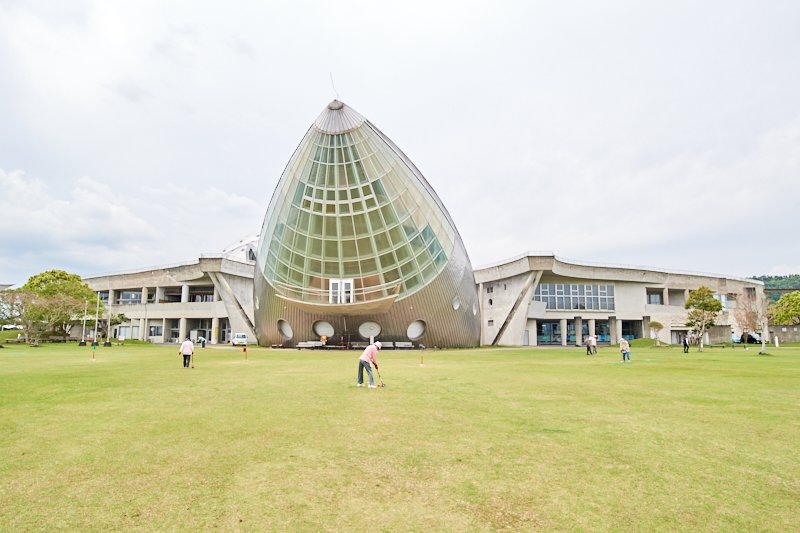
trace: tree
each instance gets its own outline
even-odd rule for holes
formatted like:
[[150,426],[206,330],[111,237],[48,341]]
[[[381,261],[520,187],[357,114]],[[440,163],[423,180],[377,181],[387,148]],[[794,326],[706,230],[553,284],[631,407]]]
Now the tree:
[[706,286],[702,286],[696,290],[691,292],[685,304],[685,308],[689,310],[686,325],[694,331],[698,336],[699,340],[698,347],[698,351],[702,351],[704,334],[707,330],[715,325],[715,322],[722,308],[722,304],[719,300],[715,299],[712,290]]
[[[100,318],[98,322],[98,334],[100,338],[104,337],[107,339],[110,337],[111,329],[114,326],[122,323],[127,321],[127,317],[123,313],[115,314],[111,313],[110,318]],[[93,319],[91,322],[93,323]]]
[[742,329],[742,333],[746,342],[748,333],[753,332],[760,332],[762,339],[762,348],[761,353],[765,353],[766,336],[764,331],[765,325],[768,321],[768,311],[764,302],[756,299],[745,294],[737,294],[735,307],[733,313],[737,323]]
[[40,339],[43,333],[47,330],[48,326],[46,315],[49,299],[33,292],[20,289],[1,291],[0,296],[2,312],[7,320],[22,325],[26,341],[29,342],[33,339]]
[[79,275],[68,273],[62,270],[51,270],[32,276],[20,290],[35,294],[40,297],[40,303],[44,308],[40,309],[38,320],[46,322],[46,329],[52,331],[52,333],[67,336],[71,328],[76,316],[82,316],[87,301],[96,302],[97,295],[81,279]]
[[800,323],[800,291],[796,291],[784,295],[774,304],[772,309],[774,322],[778,324],[796,325]]
[[657,321],[650,321],[649,323],[649,327],[655,334],[656,346],[660,346],[660,341],[658,335],[660,331],[660,330],[664,328],[663,324]]

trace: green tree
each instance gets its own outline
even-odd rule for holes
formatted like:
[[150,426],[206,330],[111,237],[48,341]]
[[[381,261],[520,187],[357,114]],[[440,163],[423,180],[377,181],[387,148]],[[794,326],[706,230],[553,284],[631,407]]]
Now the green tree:
[[82,316],[87,302],[95,303],[97,296],[81,279],[79,275],[68,273],[62,270],[50,270],[33,276],[22,286],[21,290],[38,296],[38,307],[29,307],[28,312],[34,315],[35,319],[42,323],[44,330],[64,336],[68,335],[76,317]]
[[774,304],[772,309],[774,322],[778,324],[791,324],[793,325],[800,324],[800,291],[796,291],[784,295]]
[[49,298],[21,289],[5,290],[0,293],[0,308],[6,322],[13,322],[22,326],[26,341],[29,342],[34,339],[39,339],[47,330],[48,326],[46,313],[48,308]]
[[654,333],[655,338],[656,342],[656,346],[660,346],[660,341],[658,335],[660,331],[664,328],[663,324],[657,321],[649,321],[649,327]]
[[698,351],[702,351],[704,334],[707,330],[715,325],[715,322],[722,308],[722,304],[719,300],[715,299],[712,290],[706,286],[702,286],[696,290],[691,292],[685,304],[685,308],[689,310],[686,325],[696,333],[699,339],[698,347]]

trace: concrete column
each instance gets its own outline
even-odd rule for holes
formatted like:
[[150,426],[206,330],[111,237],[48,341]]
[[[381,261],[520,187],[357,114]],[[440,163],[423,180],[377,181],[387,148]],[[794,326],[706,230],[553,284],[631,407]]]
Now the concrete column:
[[532,333],[532,337],[529,338],[531,346],[538,346],[538,335],[537,337],[538,325],[537,320],[529,320],[528,323],[531,328]]
[[663,298],[662,298],[664,306],[665,305],[670,305],[669,300],[669,293],[668,288],[665,287],[663,290]]
[[187,329],[187,318],[180,318],[179,323],[179,333],[178,344],[184,341],[188,334]]
[[582,333],[582,317],[574,317],[575,324],[576,336],[576,346],[581,346],[583,342]]
[[616,341],[618,342],[623,338],[622,335],[622,320],[617,319],[616,324],[616,335],[618,340]]
[[[211,337],[210,344],[218,344],[219,334],[219,318],[213,316],[212,321],[212,332]],[[216,288],[215,290],[215,299],[216,297]]]
[[189,285],[185,284],[183,286],[182,284],[181,299],[181,303],[187,303],[189,300]]
[[147,320],[146,316],[147,310],[147,304],[149,293],[147,287],[142,287],[142,297],[141,302],[143,306],[144,312],[144,318],[140,322],[139,332],[138,339],[144,342],[147,338]]
[[561,319],[560,321],[561,341],[561,345],[563,346],[567,346],[567,319]]
[[588,331],[590,336],[594,336],[595,334],[596,323],[595,319],[589,319],[588,322]]
[[162,318],[162,342],[165,343],[167,342],[168,336],[167,338],[166,318]]
[[484,320],[484,286],[482,282],[478,284],[479,286],[478,296],[480,325],[479,345],[481,346],[485,345],[485,328],[486,326]]
[[213,291],[213,301],[215,302],[220,301],[220,297],[219,292],[215,284]]
[[148,289],[147,287],[142,287],[141,292],[141,303],[143,304],[147,303],[149,294]]
[[160,303],[160,301],[164,299],[163,296],[163,288],[157,286],[155,289],[155,303]]
[[616,317],[609,317],[608,320],[609,327],[610,343],[612,345],[619,343],[619,338],[617,335],[617,321]]
[[684,303],[688,302],[689,297],[690,295],[690,291],[689,289],[685,289],[684,292]]
[[112,289],[109,289],[108,302],[107,306],[108,305],[109,307],[115,305],[115,293],[116,291]]

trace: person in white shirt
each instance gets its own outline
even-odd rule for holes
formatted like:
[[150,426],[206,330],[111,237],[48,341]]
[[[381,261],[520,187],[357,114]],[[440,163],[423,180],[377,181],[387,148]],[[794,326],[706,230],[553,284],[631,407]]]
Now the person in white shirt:
[[184,363],[184,368],[189,368],[190,366],[191,358],[193,354],[194,345],[188,336],[185,340],[181,345],[179,350],[179,354],[183,355]]

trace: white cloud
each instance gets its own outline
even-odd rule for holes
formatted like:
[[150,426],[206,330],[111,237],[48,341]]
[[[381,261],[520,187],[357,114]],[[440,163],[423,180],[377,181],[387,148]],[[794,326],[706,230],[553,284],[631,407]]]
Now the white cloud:
[[701,5],[607,2],[549,3],[407,2],[400,8],[364,0],[272,2],[224,8],[206,1],[87,2],[0,2],[0,168],[26,170],[2,173],[4,202],[14,190],[30,199],[3,213],[0,229],[22,219],[14,240],[4,240],[0,276],[18,278],[67,260],[84,274],[185,260],[222,247],[258,230],[278,177],[306,129],[333,94],[328,75],[332,72],[341,97],[382,129],[419,167],[448,206],[475,264],[491,263],[533,248],[579,259],[751,275],[800,264],[800,251],[786,238],[797,231],[800,83],[796,60],[800,44],[800,4],[706,2]]

